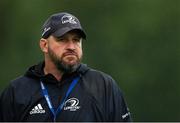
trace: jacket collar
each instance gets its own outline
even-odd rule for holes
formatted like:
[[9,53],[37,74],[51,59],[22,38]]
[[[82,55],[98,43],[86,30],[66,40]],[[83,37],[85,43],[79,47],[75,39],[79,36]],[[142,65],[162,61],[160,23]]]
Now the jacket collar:
[[25,76],[36,79],[39,81],[42,80],[44,82],[56,83],[60,83],[66,80],[67,78],[69,79],[73,79],[74,77],[79,75],[80,76],[84,75],[89,69],[87,66],[87,65],[81,63],[75,72],[68,74],[64,74],[62,78],[61,82],[60,82],[51,74],[49,74],[45,75],[43,69],[45,65],[45,62],[43,61],[41,62],[36,65],[31,66],[27,71],[25,74]]

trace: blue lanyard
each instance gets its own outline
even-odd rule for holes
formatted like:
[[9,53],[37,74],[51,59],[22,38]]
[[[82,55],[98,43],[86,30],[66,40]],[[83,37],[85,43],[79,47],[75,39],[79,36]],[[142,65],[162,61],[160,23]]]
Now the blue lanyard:
[[76,77],[75,80],[74,78],[70,86],[69,87],[67,92],[66,93],[66,94],[64,98],[61,102],[56,111],[54,109],[51,102],[49,97],[48,92],[42,81],[40,81],[42,91],[43,95],[45,98],[47,102],[48,106],[52,113],[54,118],[53,119],[54,123],[56,120],[56,118],[57,114],[61,112],[65,102],[67,98],[72,91],[73,87],[74,88],[78,81],[80,77]]

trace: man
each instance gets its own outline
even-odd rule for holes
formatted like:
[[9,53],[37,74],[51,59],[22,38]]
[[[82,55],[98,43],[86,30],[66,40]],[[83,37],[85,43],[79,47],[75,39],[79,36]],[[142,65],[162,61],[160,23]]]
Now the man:
[[85,121],[83,122],[92,121],[131,121],[131,117],[120,89],[113,79],[108,75],[102,72],[92,69],[81,63],[83,53],[82,50],[82,39],[86,39],[86,35],[82,28],[78,19],[74,16],[68,13],[57,13],[49,17],[43,26],[42,38],[40,40],[40,47],[44,55],[44,61],[29,68],[27,72],[22,76],[12,81],[8,87],[2,92],[0,99],[0,121],[70,121]]

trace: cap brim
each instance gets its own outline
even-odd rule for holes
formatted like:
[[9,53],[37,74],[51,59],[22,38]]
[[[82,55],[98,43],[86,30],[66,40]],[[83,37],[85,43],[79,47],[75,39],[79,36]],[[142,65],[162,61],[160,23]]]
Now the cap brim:
[[81,28],[74,27],[73,29],[73,27],[69,28],[70,27],[64,27],[66,28],[62,28],[57,30],[53,33],[52,34],[53,36],[58,37],[62,36],[66,33],[73,30],[78,30],[80,35],[81,35],[83,39],[86,39],[86,35],[83,29]]

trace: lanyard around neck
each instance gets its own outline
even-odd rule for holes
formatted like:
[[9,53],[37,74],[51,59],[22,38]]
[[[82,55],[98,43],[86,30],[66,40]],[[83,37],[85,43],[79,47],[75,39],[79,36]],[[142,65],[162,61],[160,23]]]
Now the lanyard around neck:
[[55,123],[57,114],[61,112],[63,108],[65,102],[67,98],[72,91],[75,86],[80,78],[81,77],[77,77],[74,79],[73,80],[67,91],[65,96],[58,107],[57,110],[54,110],[54,109],[51,102],[50,98],[48,94],[48,92],[42,81],[40,81],[42,91],[43,95],[45,98],[49,108],[53,115],[53,120]]

